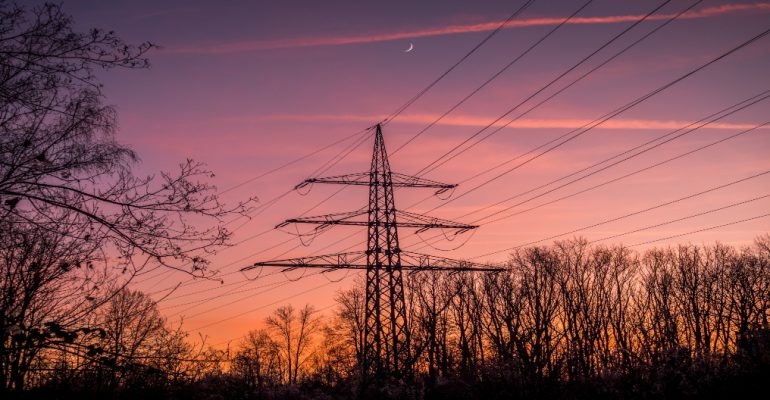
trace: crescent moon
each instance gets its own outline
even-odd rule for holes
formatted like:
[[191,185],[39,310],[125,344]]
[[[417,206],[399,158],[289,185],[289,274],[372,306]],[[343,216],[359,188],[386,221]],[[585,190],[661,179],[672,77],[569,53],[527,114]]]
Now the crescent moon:
[[403,52],[406,52],[407,53],[412,51],[414,48],[414,47],[413,43],[410,43],[409,46],[410,47]]

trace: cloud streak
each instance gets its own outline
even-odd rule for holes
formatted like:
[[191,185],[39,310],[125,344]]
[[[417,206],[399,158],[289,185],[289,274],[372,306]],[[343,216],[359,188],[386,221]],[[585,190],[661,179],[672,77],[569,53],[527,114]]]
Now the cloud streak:
[[[324,114],[284,114],[280,115],[236,117],[223,118],[224,121],[235,122],[261,122],[282,121],[305,122],[363,122],[368,123],[385,119],[384,115]],[[658,130],[678,129],[694,122],[692,121],[627,119],[608,120],[594,129]],[[593,122],[592,120],[582,119],[521,119],[506,126],[512,129],[572,129],[579,128]],[[445,117],[436,125],[449,126],[476,127],[486,127],[493,118],[481,116],[458,115]],[[402,123],[426,125],[437,119],[440,115],[434,114],[407,114],[399,117],[397,122]],[[746,123],[713,123],[703,128],[716,129],[751,129],[756,124]],[[507,124],[507,119],[494,125],[495,128]]]
[[[364,35],[290,38],[284,39],[246,41],[205,45],[184,46],[164,49],[166,53],[198,54],[220,54],[304,47],[335,46],[390,41],[404,39],[490,31],[496,29],[503,21],[493,21],[475,24],[456,25],[427,29]],[[716,6],[693,10],[682,15],[679,19],[698,19],[714,17],[728,14],[746,12],[758,12],[765,13],[770,12],[770,3],[758,3],[750,4],[743,3]],[[641,20],[644,15],[618,15],[616,16],[590,17],[580,17],[574,18],[568,23],[577,25],[596,24],[608,24]],[[561,23],[564,18],[532,18],[512,21],[506,25],[506,29],[526,27],[555,25]],[[649,17],[648,20],[663,20],[671,18],[675,14],[661,14]]]

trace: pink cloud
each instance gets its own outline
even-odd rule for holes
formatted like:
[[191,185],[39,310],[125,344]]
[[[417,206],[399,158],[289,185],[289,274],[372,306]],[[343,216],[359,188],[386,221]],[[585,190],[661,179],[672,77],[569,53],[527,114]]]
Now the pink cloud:
[[[175,53],[222,54],[275,49],[320,46],[331,46],[388,41],[403,39],[489,31],[496,29],[503,21],[492,21],[483,23],[464,25],[454,25],[428,29],[365,35],[291,38],[285,39],[246,41],[205,45],[197,45],[169,48],[163,51]],[[695,19],[706,18],[740,12],[770,12],[770,3],[757,3],[755,4],[732,4],[709,7],[688,12],[682,15],[679,19]],[[615,16],[573,18],[569,24],[606,24],[640,20],[644,15],[619,15]],[[551,25],[560,24],[564,18],[533,18],[522,20],[514,20],[507,24],[506,28],[512,28]],[[662,14],[650,17],[649,20],[664,20],[670,18],[675,14]]]

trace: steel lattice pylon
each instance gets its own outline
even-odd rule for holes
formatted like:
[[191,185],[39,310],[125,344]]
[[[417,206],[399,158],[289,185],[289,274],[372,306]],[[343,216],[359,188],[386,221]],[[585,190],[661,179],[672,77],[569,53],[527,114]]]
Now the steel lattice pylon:
[[380,124],[377,125],[370,174],[368,219],[365,324],[364,340],[363,367],[367,374],[376,374],[382,371],[409,373],[410,362],[409,349],[410,337],[406,317],[406,308],[403,285],[401,259],[398,237],[396,213],[391,172]]
[[[368,209],[358,211],[292,219],[285,221],[276,227],[281,227],[291,223],[318,224],[315,231],[319,232],[333,225],[350,225],[367,226],[367,250],[360,253],[341,253],[254,263],[242,271],[265,266],[283,267],[287,269],[304,268],[319,268],[330,270],[345,268],[366,270],[364,338],[364,344],[359,362],[365,379],[384,377],[404,378],[411,375],[413,361],[410,351],[410,337],[402,274],[403,270],[422,271],[502,271],[499,267],[490,266],[403,251],[399,248],[397,214],[403,217],[402,225],[420,230],[435,228],[456,230],[458,234],[478,227],[407,212],[398,212],[395,206],[394,187],[433,188],[440,194],[457,186],[391,172],[381,127],[378,123],[375,132],[374,149],[369,172],[328,177],[308,179],[297,185],[297,189],[317,183],[369,186],[369,200]],[[368,215],[366,221],[352,220],[364,214]]]

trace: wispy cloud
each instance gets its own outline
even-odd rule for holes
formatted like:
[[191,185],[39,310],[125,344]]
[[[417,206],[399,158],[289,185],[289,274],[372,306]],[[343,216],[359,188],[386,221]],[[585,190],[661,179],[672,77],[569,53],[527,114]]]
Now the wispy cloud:
[[[427,29],[364,35],[342,36],[311,37],[265,40],[245,41],[204,45],[196,45],[167,48],[163,51],[174,53],[190,53],[211,54],[234,53],[275,49],[320,46],[332,46],[389,41],[403,39],[489,31],[496,29],[502,21],[491,21],[483,23],[462,25],[454,25]],[[706,18],[741,12],[770,12],[770,3],[742,4],[730,4],[704,8],[688,12],[682,15],[679,19],[697,19]],[[572,18],[570,24],[608,24],[640,20],[644,15],[618,15],[614,16]],[[564,18],[533,18],[512,21],[505,27],[512,28],[553,25],[560,24]],[[652,20],[662,20],[671,18],[674,14],[661,14],[648,18]]]
[[[283,114],[279,115],[232,117],[226,117],[222,120],[233,122],[258,122],[281,121],[310,122],[340,122],[344,121],[369,123],[385,119],[384,115],[326,114]],[[692,121],[660,120],[630,119],[618,119],[607,121],[594,129],[658,130],[678,129],[692,123]],[[592,120],[576,119],[521,119],[506,126],[512,129],[574,129],[590,124]],[[459,115],[445,117],[436,125],[451,126],[486,127],[494,118],[481,116]],[[437,119],[439,115],[433,114],[408,114],[399,116],[398,122],[402,123],[426,125]],[[712,129],[748,129],[755,126],[755,124],[740,123],[714,123],[706,127]],[[509,120],[503,120],[492,127],[499,127],[505,125]]]

